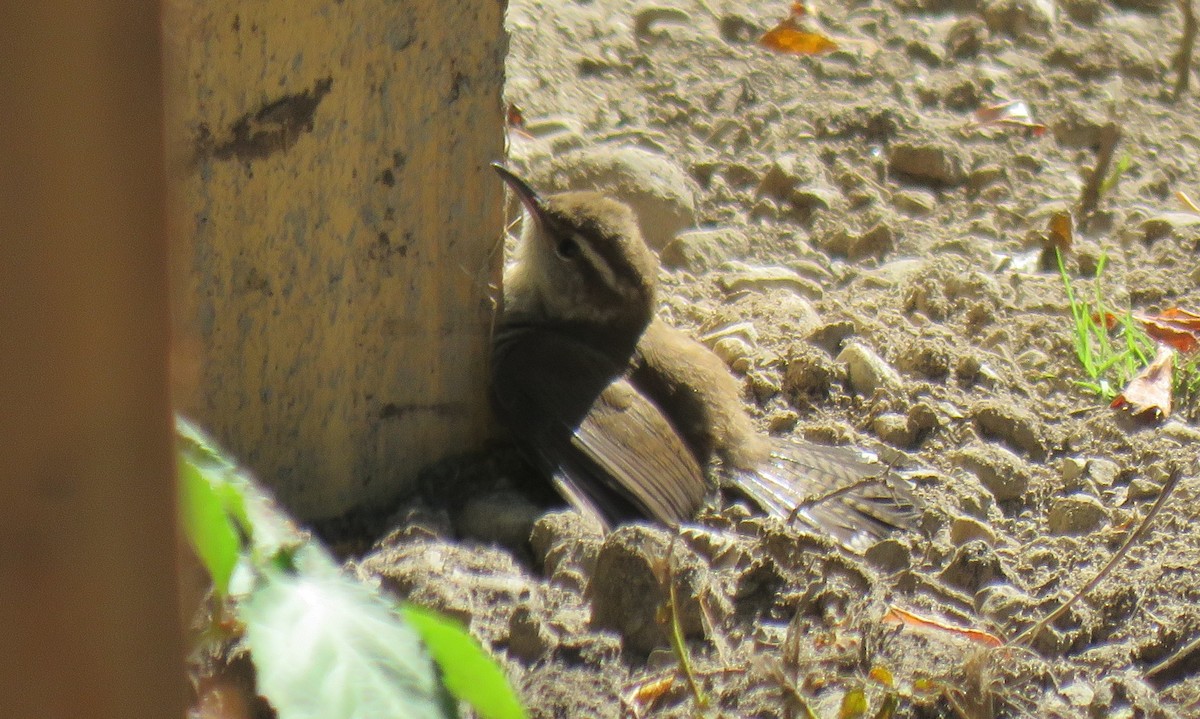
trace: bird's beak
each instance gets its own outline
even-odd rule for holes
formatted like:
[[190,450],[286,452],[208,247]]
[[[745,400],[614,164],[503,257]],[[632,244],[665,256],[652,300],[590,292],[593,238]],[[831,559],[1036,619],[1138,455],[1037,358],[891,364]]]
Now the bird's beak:
[[541,225],[543,220],[544,212],[542,201],[538,194],[530,187],[528,183],[501,164],[493,162],[492,166],[519,198],[530,216],[535,222]]

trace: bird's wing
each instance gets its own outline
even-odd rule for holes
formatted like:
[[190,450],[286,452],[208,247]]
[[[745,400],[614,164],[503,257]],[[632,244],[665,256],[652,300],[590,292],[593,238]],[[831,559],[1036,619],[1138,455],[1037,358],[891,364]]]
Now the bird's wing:
[[903,471],[891,468],[871,454],[851,447],[826,446],[800,440],[778,439],[772,443],[770,459],[754,469],[737,473],[734,484],[770,514],[786,519],[796,519],[829,533],[847,547],[860,551],[888,535],[896,528],[915,527],[919,520],[919,504]]
[[493,354],[492,394],[501,419],[542,470],[552,478],[561,493],[578,508],[597,517],[606,526],[642,515],[671,525],[690,519],[708,491],[703,472],[668,420],[654,404],[636,391],[624,377],[625,368],[608,356],[571,337],[547,331],[528,331],[499,341]]

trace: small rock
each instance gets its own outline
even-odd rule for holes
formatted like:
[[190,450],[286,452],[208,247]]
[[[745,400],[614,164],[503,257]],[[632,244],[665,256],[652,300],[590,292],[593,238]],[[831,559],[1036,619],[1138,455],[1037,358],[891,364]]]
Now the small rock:
[[968,187],[975,192],[979,192],[991,185],[1007,178],[1007,172],[1004,167],[997,165],[985,165],[972,171],[968,178]]
[[989,526],[973,518],[967,517],[956,517],[951,524],[949,532],[950,542],[956,546],[961,546],[973,541],[982,541],[992,547],[996,546],[997,540],[996,536]]
[[1162,486],[1152,481],[1142,478],[1136,478],[1130,482],[1127,496],[1129,500],[1139,501],[1157,498],[1162,493]]
[[754,292],[766,292],[772,290],[783,290],[810,299],[820,299],[824,293],[822,287],[817,283],[786,267],[759,267],[720,276],[718,282],[723,290],[730,294],[747,291]]
[[941,579],[949,585],[973,593],[980,588],[1004,576],[1000,560],[994,549],[982,540],[975,540],[965,544],[957,549],[953,558],[940,575]]
[[652,249],[661,250],[682,230],[696,224],[695,197],[697,189],[693,180],[667,156],[640,147],[602,144],[562,154],[553,161],[548,172],[533,178],[549,191],[559,191],[571,189],[593,189],[610,193],[628,203],[636,213],[646,242]]
[[847,344],[837,356],[837,361],[846,365],[850,384],[854,391],[861,395],[870,396],[881,390],[899,392],[903,383],[897,371],[866,346],[856,342],[852,342]]
[[869,564],[882,571],[892,573],[907,570],[911,563],[911,551],[894,537],[877,542],[865,551],[864,557]]
[[917,182],[938,186],[956,186],[966,182],[965,161],[957,149],[949,145],[900,143],[891,148],[888,157],[890,171]]
[[745,249],[746,239],[742,233],[732,228],[718,228],[681,232],[664,247],[660,255],[661,261],[665,267],[684,270],[693,274],[699,274],[709,271],[739,254]]
[[1004,448],[990,444],[976,443],[961,450],[951,457],[954,464],[974,474],[982,485],[1000,502],[1015,500],[1023,496],[1029,486],[1029,478],[1022,460]]
[[1108,520],[1108,509],[1097,499],[1087,494],[1078,493],[1063,497],[1057,497],[1052,500],[1047,519],[1048,525],[1051,532],[1062,535],[1075,535],[1088,533],[1097,529]]
[[1117,463],[1107,459],[1099,458],[1093,458],[1088,460],[1087,467],[1087,473],[1100,487],[1104,488],[1111,487],[1121,475],[1121,467]]

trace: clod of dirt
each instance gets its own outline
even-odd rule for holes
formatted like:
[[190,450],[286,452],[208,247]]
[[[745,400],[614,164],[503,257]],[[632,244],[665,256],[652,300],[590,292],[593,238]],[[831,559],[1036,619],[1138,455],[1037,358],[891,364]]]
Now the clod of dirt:
[[712,347],[713,352],[733,371],[739,373],[744,373],[752,366],[753,347],[744,340],[738,337],[724,337],[717,340]]
[[636,213],[646,242],[654,250],[661,250],[683,229],[694,226],[696,222],[695,199],[697,188],[693,180],[677,165],[664,155],[640,147],[604,144],[564,153],[554,160],[547,171],[535,174],[534,178],[539,188],[546,192],[584,189],[601,190],[612,194],[630,205]]
[[708,585],[711,580],[703,563],[681,543],[673,542],[668,530],[641,525],[626,525],[611,532],[602,545],[588,590],[593,609],[592,623],[595,627],[619,633],[627,650],[644,654],[667,643],[669,626],[659,620],[660,608],[669,602],[669,582],[674,582],[676,603],[673,610],[685,637],[698,637],[703,635],[702,600],[709,604],[711,610],[716,594]]
[[993,32],[1006,34],[1018,38],[1034,35],[1044,36],[1048,33],[1054,21],[1055,7],[1053,3],[1045,0],[984,0],[980,8],[989,29]]
[[939,187],[949,187],[963,184],[967,177],[965,168],[967,164],[960,150],[950,145],[901,143],[892,147],[888,155],[889,167],[890,171],[914,182]]
[[992,444],[976,443],[954,454],[952,460],[954,464],[974,474],[982,485],[1000,502],[1020,499],[1028,489],[1030,478],[1022,460],[1006,449]]
[[1009,580],[1005,577],[1002,565],[996,551],[984,540],[972,540],[958,548],[950,562],[941,573],[940,578],[949,585],[974,594],[982,587],[999,579]]
[[979,53],[988,38],[987,25],[979,17],[969,16],[959,20],[954,23],[947,34],[945,45],[947,54],[955,58],[962,59],[972,57]]
[[527,664],[531,664],[550,653],[557,644],[557,638],[543,619],[526,604],[522,604],[515,609],[509,621],[507,649],[510,655],[519,659]]
[[744,292],[766,292],[772,290],[780,290],[813,300],[820,299],[824,292],[819,284],[786,267],[749,267],[743,270],[722,274],[718,279],[719,285],[729,294]]
[[916,430],[910,423],[907,416],[896,413],[883,413],[872,420],[872,431],[884,442],[895,447],[903,449],[910,448],[915,444],[917,434]]
[[1044,461],[1048,453],[1048,440],[1044,435],[1043,426],[1034,416],[1027,411],[1012,405],[993,400],[980,401],[975,407],[973,415],[981,431],[988,436],[1001,440],[1013,448],[1026,453],[1035,461]]
[[850,260],[858,260],[866,258],[880,258],[891,252],[896,244],[896,233],[886,221],[881,221],[862,233],[855,233],[845,228],[841,228],[819,243],[825,252],[834,257],[843,257]]
[[860,395],[871,396],[881,389],[898,393],[904,384],[897,371],[872,350],[861,343],[852,342],[847,344],[837,356],[837,361],[846,365],[851,388]]
[[529,539],[535,559],[540,562],[544,574],[554,583],[580,591],[586,587],[586,577],[592,575],[602,540],[602,535],[598,526],[581,513],[571,510],[546,513],[535,523]]
[[803,406],[814,400],[818,400],[828,396],[833,383],[841,378],[842,374],[837,364],[828,354],[816,348],[805,345],[797,345],[794,349],[794,355],[789,359],[784,373],[782,387],[787,394],[790,403],[796,406]]
[[994,584],[981,589],[975,596],[975,607],[981,616],[990,620],[999,626],[1013,626],[1015,619],[1026,619],[1032,615],[1032,610],[1036,602],[1031,597],[1014,586],[1005,584]]
[[1057,497],[1052,500],[1047,517],[1047,523],[1051,532],[1062,535],[1072,535],[1085,534],[1099,529],[1109,518],[1109,511],[1097,498],[1082,493],[1078,493],[1063,497]]

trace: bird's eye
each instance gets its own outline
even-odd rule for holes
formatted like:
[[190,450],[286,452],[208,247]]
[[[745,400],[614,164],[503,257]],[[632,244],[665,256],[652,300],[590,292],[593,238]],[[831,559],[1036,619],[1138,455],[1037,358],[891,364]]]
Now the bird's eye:
[[577,242],[570,238],[566,238],[559,241],[555,250],[560,258],[568,260],[578,257],[580,253],[580,248]]

